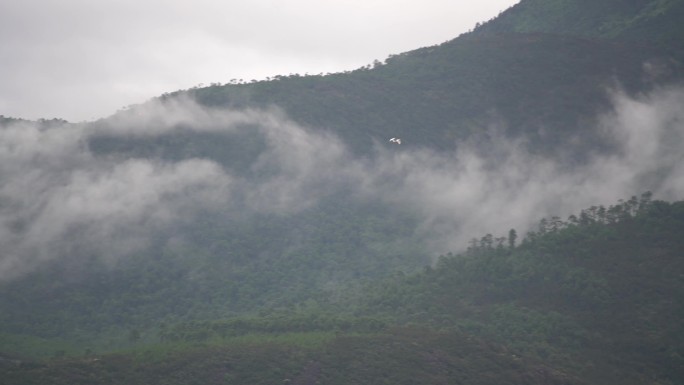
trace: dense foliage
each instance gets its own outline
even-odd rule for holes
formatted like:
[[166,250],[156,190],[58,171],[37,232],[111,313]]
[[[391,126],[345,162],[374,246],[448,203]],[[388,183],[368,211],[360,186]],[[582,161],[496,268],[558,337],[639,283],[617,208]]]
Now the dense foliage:
[[465,331],[496,340],[519,352],[563,365],[579,365],[588,377],[599,383],[610,379],[590,367],[613,368],[618,371],[636,370],[678,383],[684,377],[684,344],[682,323],[678,322],[684,315],[683,255],[684,203],[649,202],[647,193],[641,200],[635,198],[611,207],[593,207],[565,221],[555,218],[541,221],[538,231],[529,233],[519,246],[487,236],[473,242],[467,253],[442,257],[436,267],[420,275],[386,282],[373,295],[365,297],[368,311],[393,314],[404,322],[427,323],[443,329]]
[[[353,199],[342,189],[303,209],[284,214],[236,209],[193,211],[183,221],[165,228],[145,249],[113,260],[77,251],[45,263],[17,279],[0,283],[0,384],[319,384],[447,384],[684,384],[684,202],[652,201],[649,193],[606,207],[594,206],[566,219],[548,218],[527,234],[486,235],[434,262],[416,231],[420,222],[415,213],[372,198]],[[526,1],[455,40],[391,57],[358,70],[335,74],[277,76],[266,81],[234,82],[164,94],[155,102],[168,103],[189,99],[216,109],[280,108],[297,124],[335,133],[362,159],[374,156],[373,145],[395,135],[403,138],[405,147],[451,150],[464,144],[486,147],[493,131],[508,139],[521,138],[542,163],[551,156],[571,169],[594,153],[610,153],[613,143],[594,125],[597,114],[610,104],[610,88],[617,87],[632,95],[683,81],[682,1],[608,0],[590,2],[577,0]],[[95,133],[84,143],[93,159],[210,160],[239,178],[262,178],[254,166],[268,144],[249,124],[228,134],[207,130],[168,130],[158,135],[113,135],[110,128],[150,106],[145,104],[82,127]],[[40,129],[59,129],[65,121],[41,120]],[[26,123],[0,115],[0,124]],[[129,131],[155,129],[152,123],[143,127],[122,127]]]
[[147,251],[119,260],[113,267],[98,259],[85,260],[78,258],[51,263],[22,280],[0,285],[0,319],[4,331],[46,337],[68,336],[75,339],[94,333],[101,335],[111,329],[155,329],[160,321],[175,322],[250,314],[301,305],[316,307],[316,302],[335,297],[363,280],[391,275],[394,271],[414,271],[430,261],[418,242],[413,239],[414,220],[409,216],[378,205],[353,206],[351,202],[330,200],[296,215],[257,215],[235,219],[224,213],[205,213],[188,228],[177,229],[185,238],[184,244],[156,244]]
[[679,45],[684,41],[684,28],[681,21],[684,16],[684,2],[680,0],[617,0],[595,1],[567,0],[522,0],[518,6],[508,9],[497,18],[476,28],[476,33],[543,32],[567,35],[645,41]]
[[[597,148],[604,151],[612,144],[591,128],[598,113],[609,105],[611,88],[621,88],[632,93],[645,92],[661,84],[681,80],[681,51],[645,44],[607,41],[537,33],[495,35],[469,34],[437,46],[425,48],[390,57],[385,63],[340,74],[283,76],[272,80],[242,84],[217,85],[166,95],[170,99],[188,94],[204,105],[234,108],[278,106],[296,121],[309,126],[329,129],[338,135],[358,153],[367,153],[375,140],[383,142],[393,136],[400,136],[408,146],[424,145],[431,148],[450,149],[466,140],[485,142],[492,128],[511,137],[525,137],[529,142],[529,150],[551,156],[572,154],[577,160],[589,151]],[[650,62],[662,69],[656,77],[644,76],[644,64]]]
[[431,383],[436,384],[458,383],[484,384],[582,384],[579,380],[533,360],[523,359],[510,354],[504,347],[461,335],[439,333],[414,329],[396,329],[384,335],[345,336],[328,336],[294,335],[284,338],[254,338],[250,340],[234,340],[229,344],[218,347],[188,347],[181,351],[148,350],[126,355],[122,354],[55,361],[49,364],[6,363],[3,372],[5,384],[124,384],[128,385],[158,383],[173,384],[399,384]]
[[650,201],[650,193],[609,207],[592,207],[566,220],[555,218],[541,220],[539,229],[518,240],[514,229],[505,237],[486,236],[474,241],[465,253],[442,256],[436,266],[414,274],[399,274],[343,297],[329,298],[315,307],[301,307],[250,316],[159,325],[155,330],[128,330],[126,339],[137,349],[126,352],[102,355],[82,344],[80,352],[56,351],[56,356],[66,353],[73,358],[57,358],[45,363],[7,355],[0,364],[10,383],[40,383],[49,377],[65,383],[131,383],[188,381],[190,377],[201,383],[267,383],[271,381],[319,381],[327,383],[369,382],[410,383],[420,381],[452,383],[456,377],[472,383],[572,383],[637,384],[652,378],[663,384],[679,384],[684,378],[684,344],[681,320],[684,315],[684,261],[683,256],[684,202]]

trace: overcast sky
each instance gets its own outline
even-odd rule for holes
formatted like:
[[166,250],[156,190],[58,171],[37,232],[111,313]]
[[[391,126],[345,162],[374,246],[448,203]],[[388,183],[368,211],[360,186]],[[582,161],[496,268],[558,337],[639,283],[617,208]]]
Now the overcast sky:
[[217,0],[1,0],[0,8],[0,115],[30,119],[58,117],[77,122],[105,117],[125,106],[143,102],[162,93],[216,82],[225,83],[233,79],[260,79],[276,75],[337,72],[357,68],[388,56],[447,41],[473,28],[476,22],[486,21],[519,1],[515,0],[481,0],[477,2],[462,2],[450,0]]

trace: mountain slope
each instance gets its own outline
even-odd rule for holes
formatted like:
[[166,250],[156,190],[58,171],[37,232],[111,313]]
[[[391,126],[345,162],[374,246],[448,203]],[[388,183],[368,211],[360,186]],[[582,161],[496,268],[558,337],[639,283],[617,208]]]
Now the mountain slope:
[[[11,383],[277,383],[431,383],[676,384],[684,382],[682,267],[683,204],[633,199],[608,208],[594,207],[566,220],[545,220],[519,244],[515,236],[475,238],[467,252],[448,255],[431,265],[432,240],[451,247],[486,224],[502,227],[513,217],[526,229],[528,217],[566,210],[579,194],[597,200],[654,185],[671,196],[681,195],[681,93],[674,92],[684,77],[682,46],[668,40],[678,33],[667,20],[680,20],[677,1],[660,1],[652,13],[645,2],[603,2],[523,2],[489,24],[449,42],[390,57],[385,62],[342,74],[279,76],[272,80],[177,91],[93,123],[72,125],[56,121],[26,122],[0,117],[6,158],[0,167],[0,222],[6,255],[1,268],[23,268],[0,283],[0,378]],[[616,89],[631,98],[616,125],[637,124],[635,138],[607,135],[602,118],[618,108],[611,91]],[[660,89],[667,95],[663,109],[643,107],[657,102]],[[619,21],[609,35],[600,33],[611,19]],[[646,27],[645,39],[626,38]],[[388,143],[389,137],[402,137],[401,146]]]
[[435,268],[370,284],[362,292],[295,313],[265,313],[251,319],[242,318],[177,324],[160,329],[161,344],[143,345],[134,350],[115,354],[96,354],[88,348],[84,357],[62,358],[46,362],[0,355],[0,368],[8,384],[41,383],[49,378],[52,383],[147,383],[151,382],[182,383],[193,377],[198,383],[220,383],[224,381],[267,383],[289,379],[293,383],[379,383],[451,383],[462,380],[469,383],[640,384],[649,381],[667,385],[682,383],[684,343],[681,319],[684,314],[684,260],[681,234],[684,229],[684,202],[650,201],[647,194],[609,207],[591,207],[565,221],[555,218],[541,221],[538,231],[529,233],[518,246],[514,235],[507,238],[482,237],[464,254],[443,256]]
[[[271,384],[281,383],[297,385],[320,384],[414,384],[418,383],[435,384],[465,383],[487,385],[512,384],[579,385],[585,382],[535,361],[512,356],[503,347],[468,337],[416,329],[397,329],[381,335],[326,337],[303,345],[283,343],[277,339],[258,341],[237,341],[221,347],[192,348],[182,352],[140,352],[136,355],[110,355],[80,359],[61,360],[47,365],[15,360],[11,363],[0,363],[4,385],[52,384],[124,384],[128,385],[157,383],[172,384]],[[299,336],[304,342],[307,336]]]
[[460,142],[483,135],[494,127],[511,137],[525,137],[532,141],[531,150],[553,152],[562,148],[574,138],[581,138],[581,145],[568,151],[579,153],[592,145],[609,145],[593,128],[595,116],[609,107],[611,89],[622,88],[633,94],[682,79],[683,69],[679,53],[645,44],[604,41],[546,34],[521,34],[487,35],[471,34],[440,45],[390,57],[386,64],[347,73],[322,76],[289,76],[275,80],[236,85],[215,86],[173,94],[169,98],[188,95],[209,107],[238,108],[278,106],[299,123],[332,131],[358,152],[367,153],[375,140],[383,142],[393,136],[403,137],[406,145],[450,149]]
[[[395,135],[403,139],[402,150],[480,147],[497,162],[490,143],[501,134],[506,140],[521,139],[529,153],[561,159],[567,168],[591,160],[594,153],[610,154],[615,138],[606,137],[597,122],[599,113],[611,107],[609,89],[618,86],[633,95],[682,81],[684,71],[675,49],[639,43],[541,33],[480,34],[472,33],[435,47],[424,48],[389,58],[386,63],[346,73],[319,76],[287,76],[268,81],[201,88],[173,93],[91,124],[64,127],[65,132],[84,131],[73,145],[88,165],[65,173],[50,160],[44,180],[54,178],[58,194],[75,193],[71,204],[88,200],[78,194],[93,186],[93,201],[106,207],[114,198],[101,202],[100,188],[130,168],[133,178],[111,181],[114,186],[141,183],[129,198],[124,187],[116,192],[133,201],[140,195],[165,202],[164,196],[181,196],[176,221],[148,234],[148,218],[121,209],[129,221],[111,230],[108,220],[118,217],[94,204],[95,218],[76,218],[72,229],[67,222],[64,238],[54,242],[62,251],[48,250],[57,262],[43,264],[22,282],[4,284],[4,308],[11,310],[0,316],[14,333],[40,333],[44,336],[60,335],[71,322],[91,332],[111,326],[112,318],[124,329],[165,317],[180,320],[251,313],[275,306],[290,306],[311,299],[313,292],[335,295],[340,287],[366,279],[384,277],[396,271],[412,271],[430,261],[423,240],[416,236],[422,219],[414,210],[396,210],[396,201],[384,200],[406,176],[401,167],[386,174],[387,163],[372,164],[380,144]],[[195,170],[197,159],[211,161],[211,170],[228,175],[225,184],[246,186],[198,194],[196,185],[164,192],[146,191],[150,181],[139,177],[139,168],[166,172],[184,164],[183,170]],[[284,143],[275,133],[291,124],[302,124],[317,134],[302,164],[289,165],[289,158],[272,156],[290,151],[296,143]],[[89,230],[103,224],[102,232],[115,234],[114,251],[144,232],[147,247],[128,252],[120,262],[111,262],[106,250],[93,248]],[[221,120],[226,110],[250,111],[274,106],[286,112],[268,132],[260,131],[261,119],[237,125]],[[42,217],[42,212],[8,218],[9,240],[32,234],[32,219]],[[194,119],[173,121],[173,114],[183,115],[187,111],[173,107],[188,100],[199,103]],[[351,171],[377,166],[378,174],[336,175],[337,163],[352,164]],[[340,136],[357,158],[344,155],[327,161],[325,155],[340,151],[334,138]],[[371,197],[363,196],[369,178],[377,178],[385,190]],[[219,200],[220,205],[208,207],[186,204],[185,196]],[[42,122],[35,132],[57,132],[60,122]],[[54,202],[27,205],[58,210],[63,204],[62,197]],[[585,11],[604,21],[607,13],[590,8]],[[101,175],[86,167],[105,164]],[[406,158],[388,156],[389,167]],[[82,184],[63,189],[64,182],[77,180]],[[42,314],[34,313],[31,304],[41,304]],[[155,215],[163,217],[169,213],[164,205]],[[20,176],[35,174],[35,164],[30,163],[30,170]],[[524,1],[513,10],[535,5]],[[269,149],[269,140],[284,146]],[[46,186],[37,185],[37,199]],[[86,239],[72,247],[72,238]],[[65,165],[75,161],[67,153]],[[224,194],[235,200],[222,201]],[[275,199],[277,206],[265,208]],[[10,118],[2,124],[16,124]]]
[[539,230],[528,234],[520,245],[511,250],[505,237],[498,247],[490,234],[475,242],[467,253],[442,257],[436,268],[421,275],[384,284],[366,306],[369,312],[387,311],[408,322],[437,324],[444,328],[471,332],[481,337],[494,339],[521,354],[532,355],[570,370],[573,365],[589,383],[641,383],[650,377],[674,384],[684,380],[684,329],[679,321],[684,315],[684,244],[680,236],[684,230],[684,203],[651,202],[634,199],[611,207],[592,207],[566,221],[557,218],[541,221]]
[[681,23],[684,18],[684,2],[680,0],[606,0],[598,1],[564,0],[543,1],[539,0],[523,0],[517,5],[508,9],[495,19],[485,23],[476,29],[476,33],[486,34],[493,33],[521,33],[542,32],[566,35],[611,39],[634,40],[662,44],[672,44],[681,47],[684,40],[684,28]]

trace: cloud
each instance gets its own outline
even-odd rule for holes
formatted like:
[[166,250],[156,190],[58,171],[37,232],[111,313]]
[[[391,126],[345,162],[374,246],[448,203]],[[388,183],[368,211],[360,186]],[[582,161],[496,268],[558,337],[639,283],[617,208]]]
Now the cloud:
[[[323,130],[299,125],[276,109],[234,111],[203,107],[188,99],[157,101],[122,112],[108,120],[89,124],[68,124],[54,128],[22,122],[0,127],[0,243],[4,244],[0,262],[0,280],[18,276],[45,262],[71,255],[95,255],[111,261],[150,245],[153,239],[172,237],[174,225],[191,225],[200,213],[207,210],[229,216],[235,213],[293,215],[315,207],[330,198],[342,196],[346,204],[373,202],[408,213],[417,218],[416,238],[424,241],[435,255],[465,248],[469,239],[491,233],[498,237],[514,227],[521,235],[543,217],[556,216],[563,218],[591,205],[612,204],[618,200],[650,190],[660,199],[682,199],[684,184],[684,90],[669,87],[634,99],[615,91],[613,109],[602,116],[599,128],[617,149],[609,154],[596,154],[574,167],[528,153],[524,139],[513,140],[494,134],[486,146],[462,143],[453,154],[422,148],[378,142],[372,155],[361,158],[352,154],[338,137]],[[241,171],[197,155],[170,159],[154,156],[96,153],[90,149],[94,137],[126,138],[132,140],[160,140],[169,135],[199,135],[209,133],[240,142],[245,131],[264,142],[251,162]]]
[[[314,205],[323,197],[332,193],[341,182],[336,163],[347,156],[344,146],[339,139],[329,134],[312,132],[291,122],[278,109],[233,111],[200,107],[188,98],[166,101],[157,100],[118,114],[110,119],[90,124],[66,124],[55,127],[29,122],[10,123],[0,128],[0,241],[3,245],[3,253],[0,257],[0,280],[13,278],[30,271],[46,261],[83,256],[96,256],[105,261],[113,261],[147,247],[156,239],[174,237],[173,228],[191,224],[203,211],[222,212],[228,215],[232,212],[292,214]],[[265,149],[250,167],[249,175],[231,175],[227,168],[213,160],[197,157],[170,160],[153,156],[97,153],[91,150],[92,138],[122,138],[135,141],[149,139],[153,141],[168,135],[211,133],[228,137],[243,130],[253,131],[265,141]]]
[[632,189],[645,186],[652,190],[665,200],[682,199],[684,176],[682,165],[684,158],[684,113],[681,108],[684,103],[684,90],[670,87],[635,99],[619,94],[614,95],[614,111],[603,118],[603,127],[616,141],[620,150],[618,154],[603,160],[613,179],[619,181],[625,188]]
[[[558,216],[562,218],[594,205],[611,205],[622,199],[651,190],[658,199],[678,200],[684,196],[684,111],[680,108],[684,101],[684,91],[679,88],[666,88],[634,99],[618,91],[613,94],[614,109],[601,117],[600,129],[617,151],[595,155],[573,168],[556,160],[530,155],[523,140],[511,140],[495,134],[487,147],[462,145],[456,153],[446,154],[423,150],[390,154],[380,158],[373,173],[374,189],[394,204],[415,210],[423,221],[419,232],[430,241],[436,253],[462,249],[470,238],[490,233],[503,236],[511,227],[525,232],[543,217]],[[376,184],[389,178],[380,175],[390,175],[390,185]]]
[[44,128],[37,124],[19,123],[0,128],[0,241],[3,245],[3,254],[0,260],[0,278],[14,276],[30,270],[44,261],[73,254],[95,254],[107,258],[116,257],[138,250],[148,244],[153,234],[176,222],[183,222],[186,212],[227,203],[231,180],[216,163],[201,159],[188,159],[172,163],[149,159],[130,159],[122,160],[99,158],[92,154],[85,143],[89,133],[85,125],[67,125],[56,128]]
[[239,178],[239,182],[233,183],[233,189],[242,191],[240,195],[247,196],[245,204],[255,212],[276,212],[284,214],[296,212],[314,204],[322,197],[332,194],[343,185],[351,183],[356,177],[359,165],[354,162],[341,140],[330,133],[301,126],[292,121],[278,108],[262,109],[228,110],[217,108],[207,108],[186,97],[179,97],[165,101],[156,100],[116,115],[101,124],[95,125],[93,135],[101,135],[138,138],[183,133],[211,133],[223,135],[237,134],[241,131],[251,131],[263,140],[265,147],[263,151],[249,167],[249,178]]

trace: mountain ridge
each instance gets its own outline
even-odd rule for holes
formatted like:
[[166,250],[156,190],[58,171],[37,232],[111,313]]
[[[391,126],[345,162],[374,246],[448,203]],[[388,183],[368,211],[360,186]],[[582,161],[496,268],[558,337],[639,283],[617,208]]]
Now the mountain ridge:
[[[0,283],[0,373],[10,384],[53,383],[405,383],[469,383],[640,384],[648,381],[663,385],[682,383],[684,347],[679,319],[683,313],[681,239],[683,229],[681,104],[684,69],[681,45],[661,36],[678,36],[670,24],[628,23],[617,35],[598,36],[595,29],[611,20],[637,20],[646,3],[670,7],[676,20],[680,1],[602,1],[581,9],[582,1],[525,1],[472,32],[436,46],[420,48],[344,74],[280,76],[268,81],[211,86],[172,92],[95,122],[71,124],[57,120],[33,122],[0,117],[4,161],[0,167],[0,237],[11,254],[3,269],[28,257],[26,271]],[[604,208],[599,201],[652,188],[673,199],[652,200],[650,192]],[[582,11],[595,14],[585,35],[569,34]],[[549,15],[524,32],[516,31],[532,9]],[[628,38],[646,24],[648,41]],[[437,258],[431,241],[454,251]],[[466,244],[463,237],[483,230],[491,232]],[[617,3],[626,4],[612,15],[602,11]],[[565,220],[558,218],[570,207],[576,212]],[[580,211],[575,205],[588,201],[595,205]],[[532,227],[527,221],[553,214]],[[403,138],[401,145],[387,142],[391,136]],[[580,13],[562,13],[563,4]],[[491,235],[513,226],[505,236]]]

